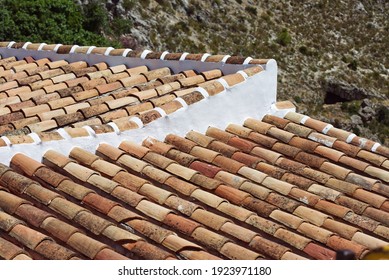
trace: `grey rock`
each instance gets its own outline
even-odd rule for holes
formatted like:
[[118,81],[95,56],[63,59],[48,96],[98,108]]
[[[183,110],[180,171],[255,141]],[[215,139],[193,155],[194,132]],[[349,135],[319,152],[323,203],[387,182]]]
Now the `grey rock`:
[[359,88],[357,86],[353,85],[340,81],[332,79],[329,79],[325,81],[323,86],[326,93],[335,97],[337,97],[344,100],[344,101],[361,100],[369,96],[372,96],[373,94],[366,91],[365,89]]
[[356,126],[364,124],[363,123],[362,118],[358,115],[353,115],[349,118],[351,119],[352,126]]

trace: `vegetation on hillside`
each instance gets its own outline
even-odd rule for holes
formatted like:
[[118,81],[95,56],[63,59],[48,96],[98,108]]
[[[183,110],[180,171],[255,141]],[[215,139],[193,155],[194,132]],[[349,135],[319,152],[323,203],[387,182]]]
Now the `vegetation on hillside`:
[[[211,1],[189,0],[105,0],[1,0],[0,18],[3,22],[0,39],[6,40],[89,45],[105,45],[162,51],[224,54],[248,56],[259,58],[275,58],[279,66],[278,100],[288,99],[294,101],[300,111],[350,130],[357,131],[366,137],[389,144],[389,128],[387,124],[389,95],[389,57],[386,52],[389,44],[387,12],[389,8],[387,0],[351,0],[337,1],[321,0],[303,1],[273,0],[268,1],[252,0],[223,0]],[[338,99],[332,96],[333,85],[350,89]],[[367,103],[356,99],[354,92],[363,92]],[[359,104],[358,109],[352,104]],[[374,114],[367,113],[373,109]]]

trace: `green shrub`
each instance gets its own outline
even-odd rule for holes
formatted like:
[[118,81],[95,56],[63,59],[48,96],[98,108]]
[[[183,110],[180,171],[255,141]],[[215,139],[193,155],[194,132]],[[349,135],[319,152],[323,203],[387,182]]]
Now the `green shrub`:
[[25,0],[3,0],[1,5],[0,14],[0,21],[3,21],[0,29],[1,39],[6,40],[39,42],[86,45],[109,45],[110,43],[98,32],[103,29],[108,22],[97,5],[89,11],[102,18],[87,20],[85,14],[77,4],[71,0],[37,0],[33,1]]
[[123,7],[126,11],[130,11],[131,10],[135,7],[136,1],[134,0],[123,0]]
[[256,7],[250,6],[246,6],[245,9],[247,12],[255,16],[257,15],[257,11]]
[[356,71],[358,66],[358,62],[354,59],[346,66],[352,70]]
[[291,37],[291,36],[286,28],[284,28],[277,36],[276,42],[281,45],[284,46],[286,46],[291,43],[292,38]]
[[296,103],[301,103],[302,102],[302,98],[299,96],[294,96],[293,98]]

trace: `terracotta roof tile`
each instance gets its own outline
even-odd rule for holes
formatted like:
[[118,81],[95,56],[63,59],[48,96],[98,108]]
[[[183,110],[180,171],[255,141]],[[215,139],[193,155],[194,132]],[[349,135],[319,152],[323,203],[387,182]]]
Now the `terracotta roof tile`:
[[129,205],[133,207],[136,207],[145,197],[138,194],[128,189],[124,188],[120,186],[116,186],[111,193],[112,196],[119,199]]
[[230,157],[235,160],[242,163],[251,168],[255,168],[258,170],[260,170],[260,168],[258,168],[258,164],[263,161],[260,158],[246,154],[247,153],[238,152],[234,152]]
[[281,181],[277,179],[275,179],[271,177],[267,177],[263,180],[262,185],[263,185],[284,195],[288,195],[294,186],[286,182]]
[[75,232],[79,232],[80,230],[62,221],[52,217],[49,217],[43,221],[40,226],[42,228],[53,235],[54,236],[64,242],[66,242]]
[[160,206],[156,204],[150,202],[146,200],[141,200],[136,207],[136,209],[149,216],[159,221],[163,221],[167,215],[172,211],[168,209]]
[[[284,173],[280,179],[289,183],[300,187],[301,189],[306,190],[315,182],[307,178],[301,177],[303,176],[296,175],[292,173]],[[278,176],[271,176],[278,178]]]
[[311,224],[306,222],[305,222],[301,224],[297,230],[299,232],[304,234],[304,235],[324,244],[326,244],[329,238],[335,234],[332,232],[317,226]]
[[197,189],[193,191],[190,196],[197,199],[199,201],[211,207],[216,208],[222,203],[222,202],[227,201],[218,195],[213,194],[200,189]]
[[225,183],[229,185],[239,189],[242,184],[248,180],[244,178],[224,171],[221,171],[216,174],[215,179],[216,179]]
[[364,211],[368,206],[368,204],[352,198],[344,196],[339,196],[336,201],[336,203],[337,203],[344,206],[349,208],[358,214],[362,214]]
[[197,227],[193,232],[191,236],[197,241],[201,242],[204,245],[217,251],[220,251],[222,248],[229,240],[221,235],[218,234],[208,230],[202,227]]
[[357,228],[340,222],[330,219],[328,219],[324,222],[323,226],[328,229],[340,235],[340,236],[345,238],[351,240],[355,234],[355,233],[361,231]]
[[329,162],[325,162],[318,168],[322,171],[323,171],[340,179],[345,180],[352,171],[349,169],[343,168],[335,164]]
[[185,234],[186,235],[191,235],[196,228],[200,226],[200,224],[196,222],[190,220],[174,214],[168,214],[163,222],[163,223],[180,232]]
[[213,179],[201,174],[195,174],[191,179],[191,183],[192,183],[205,189],[210,190],[214,190],[221,184],[223,183],[218,180],[214,179]]
[[217,210],[221,211],[221,212],[226,214],[229,216],[234,218],[239,221],[245,222],[250,216],[255,215],[254,212],[248,210],[240,206],[235,205],[227,202],[222,202],[217,208]]
[[[227,222],[222,226],[220,230],[228,234],[237,238],[238,239],[248,243],[255,237],[259,235],[255,232],[241,227],[233,223],[229,222]],[[251,247],[255,247],[257,246],[253,246]]]
[[21,170],[29,176],[31,176],[40,168],[44,166],[44,165],[24,155],[24,154],[19,153],[12,157],[12,159],[10,165],[14,170]]
[[172,160],[153,152],[149,152],[143,157],[143,161],[144,160],[162,169],[166,169],[168,166],[176,162]]
[[387,198],[362,189],[358,189],[353,193],[353,197],[359,200],[367,203],[377,208],[380,208],[384,202],[388,201],[388,199]]
[[55,188],[59,186],[61,182],[67,179],[66,177],[58,173],[57,173],[46,167],[41,167],[43,168],[39,168],[33,175],[35,176],[44,182],[49,184]]
[[228,142],[234,135],[232,134],[217,128],[213,127],[208,127],[207,132],[206,130],[206,135],[210,137],[212,137],[221,141],[221,142],[228,143]]
[[270,215],[271,218],[283,224],[288,227],[292,228],[293,229],[297,229],[304,221],[304,220],[294,215],[284,212],[280,210],[274,210]]
[[262,255],[247,249],[244,247],[235,244],[231,242],[227,242],[221,249],[220,252],[224,255],[233,260],[235,259],[252,260],[262,259],[264,258]]
[[314,142],[307,139],[297,137],[293,137],[289,142],[290,145],[301,149],[307,152],[313,153],[315,150],[319,145],[319,143]]
[[165,202],[166,205],[171,208],[176,209],[181,213],[187,216],[191,216],[196,209],[200,208],[200,206],[184,199],[180,198],[176,196],[170,196]]
[[[352,212],[348,212],[344,218],[345,220],[362,228],[370,231],[374,231],[378,226],[380,223],[370,218],[365,216],[361,216],[353,213]],[[372,209],[374,208],[369,207]]]
[[24,255],[26,259],[31,259],[26,251],[7,240],[0,237],[0,256],[2,259],[9,260],[17,258],[22,258],[19,256]]
[[146,166],[141,172],[149,178],[150,178],[162,184],[167,184],[167,180],[173,176],[173,175],[167,172],[163,171],[151,166]]
[[389,213],[381,210],[376,209],[372,207],[367,207],[363,214],[369,217],[386,225],[389,225]]
[[[139,220],[140,219],[135,219],[127,222],[125,223],[134,229],[135,230],[150,238],[158,243],[162,243],[165,238],[173,233],[172,231],[165,229],[162,228],[147,221]],[[138,242],[134,245],[136,246],[139,242]]]
[[307,178],[315,181],[322,184],[326,184],[332,177],[332,176],[320,171],[309,168],[303,168],[299,170],[296,170],[296,173],[303,176]]
[[[268,217],[273,211],[277,209],[278,208],[266,202],[250,197],[246,197],[246,199],[240,203],[244,206],[244,207],[248,209],[253,211],[263,217]],[[270,197],[272,194],[269,195],[269,196]]]
[[211,178],[214,178],[218,172],[220,172],[222,169],[213,165],[209,164],[199,161],[195,160],[197,161],[192,162],[189,167],[192,169],[193,169],[200,172],[204,175]]
[[249,118],[244,122],[244,126],[249,128],[261,134],[267,134],[267,132],[273,127],[274,129],[274,125],[270,124],[264,122]]
[[356,255],[357,258],[359,258],[364,254],[362,253],[366,253],[367,248],[354,242],[348,240],[334,235],[329,238],[328,241],[327,245],[335,250],[343,250],[347,249],[353,251]]
[[270,163],[275,164],[278,159],[282,158],[282,155],[276,152],[263,148],[259,147],[255,147],[250,153]]
[[292,188],[289,194],[291,197],[301,202],[310,206],[313,206],[317,204],[317,203],[321,198],[321,197],[313,193],[312,194],[312,190],[309,192],[306,191],[298,188]]
[[382,180],[388,183],[389,181],[389,172],[385,170],[377,168],[373,166],[367,166],[365,170],[363,171],[365,172],[371,176]]
[[293,213],[293,214],[298,216],[318,226],[319,226],[323,225],[324,221],[329,218],[329,216],[316,210],[309,208],[305,206],[299,206]]
[[[145,139],[142,146],[126,141],[117,148],[104,144],[99,146],[95,155],[78,148],[73,149],[69,155],[75,161],[53,151],[47,152],[42,161],[47,167],[23,155],[15,156],[10,165],[16,171],[29,176],[32,180],[0,167],[0,179],[5,188],[27,196],[41,207],[47,203],[50,214],[30,205],[27,201],[10,197],[3,191],[3,204],[26,221],[26,226],[41,227],[51,236],[64,242],[81,255],[70,253],[50,240],[42,242],[38,251],[32,253],[33,258],[67,258],[122,259],[123,249],[130,258],[167,259],[181,258],[198,259],[232,258],[255,259],[261,258],[290,259],[312,258],[321,259],[333,259],[338,248],[355,248],[359,258],[363,256],[366,248],[388,239],[387,218],[389,188],[385,183],[388,166],[384,147],[358,137],[348,144],[350,133],[332,127],[325,123],[294,112],[287,112],[285,118],[267,115],[261,121],[248,118],[243,126],[231,124],[224,130],[210,126],[205,135],[193,131],[187,134],[187,139],[169,134],[163,143],[153,139]],[[264,70],[258,65],[223,77],[220,69],[197,71],[190,69],[174,74],[169,68],[149,69],[145,66],[128,68],[123,64],[116,66],[100,63],[90,66],[83,60],[74,62],[25,59],[21,62],[15,57],[5,64],[19,73],[2,72],[0,98],[9,105],[1,110],[1,128],[12,144],[34,142],[29,132],[37,132],[42,142],[64,137],[55,130],[63,127],[71,137],[89,136],[89,132],[81,126],[89,125],[96,134],[114,132],[113,123],[122,131],[140,127],[129,118],[136,115],[144,124],[162,117],[160,107],[169,115],[184,106],[174,98],[180,97],[189,105],[204,99],[204,89],[210,96],[225,91],[225,82],[230,86],[242,83],[249,76]],[[249,60],[237,57],[193,55],[189,54],[186,59],[236,62],[243,63]],[[91,53],[122,55],[126,52],[127,57],[140,57],[142,52],[101,48],[94,48]],[[101,239],[90,238],[68,224],[58,220],[57,215],[88,229],[91,233],[103,235]],[[91,251],[80,243],[86,238],[86,243],[111,239],[107,244],[99,243]],[[175,256],[145,241],[140,241],[140,236],[174,252]],[[122,245],[119,251],[105,246],[120,239]],[[166,54],[165,59],[182,58],[184,54]],[[35,183],[56,188],[64,197]],[[76,53],[86,53],[90,47],[76,47]],[[126,224],[121,229],[108,222],[110,220]],[[148,53],[148,58],[159,58],[163,53]],[[74,46],[63,46],[59,51],[67,53]],[[57,255],[48,253],[47,248],[59,249]],[[290,103],[285,104],[276,109],[291,109]],[[254,60],[249,63],[265,64],[266,60]],[[183,88],[181,84],[203,88]],[[335,233],[346,239],[333,239]],[[85,183],[81,185],[73,182],[71,178]],[[180,232],[184,237],[175,236],[173,232]],[[375,145],[376,152],[367,151]],[[21,251],[20,258],[28,257]],[[198,203],[190,202],[197,197]],[[69,174],[69,179],[60,174]],[[117,201],[127,205],[122,207]],[[45,48],[54,49],[55,45]]]
[[129,258],[123,256],[110,249],[104,248],[106,249],[103,249],[99,252],[98,252],[94,258],[96,260],[128,260]]
[[104,230],[104,229],[108,227],[111,223],[104,219],[89,212],[85,211],[80,211],[73,219],[74,221],[80,225],[87,229],[91,232],[96,235],[100,235]]
[[143,184],[141,188],[139,189],[139,193],[160,204],[164,204],[164,203],[169,197],[173,195],[174,194],[170,192],[157,187],[153,185],[149,184],[145,183],[147,184]]
[[274,234],[274,236],[280,239],[285,241],[287,243],[300,250],[304,250],[306,247],[311,241],[311,240],[307,238],[287,230],[283,228],[279,228]]
[[108,214],[112,208],[118,204],[108,199],[96,194],[92,192],[89,192],[84,198],[83,196],[82,202],[91,207],[98,210],[100,212],[106,214]]
[[136,242],[134,246],[132,247],[130,251],[138,256],[142,259],[147,259],[164,260],[173,256],[169,253],[159,249],[156,247],[151,245],[151,244],[144,242]]
[[327,187],[317,184],[313,184],[309,187],[308,191],[317,195],[321,197],[331,201],[335,201],[342,193]]
[[17,240],[22,244],[27,247],[34,250],[42,241],[46,240],[50,240],[51,239],[47,236],[41,233],[21,224],[17,224],[19,225],[14,226],[10,232],[9,231],[9,235],[13,237]]
[[127,209],[120,206],[114,206],[107,215],[109,217],[118,222],[125,222],[134,219],[141,219],[143,218],[139,215]]
[[381,225],[379,225],[374,231],[374,233],[378,235],[387,239],[388,239],[389,235],[389,228]]
[[115,182],[117,182],[121,184],[121,186],[122,186],[129,189],[130,190],[137,192],[141,186],[142,186],[149,181],[131,174],[127,172],[122,171],[118,173],[112,178]]
[[[23,224],[24,222],[2,211],[0,213],[0,227],[3,231],[8,232],[12,230],[15,226],[19,224]],[[6,211],[8,210],[6,209],[5,209]]]
[[301,203],[296,201],[295,200],[285,196],[277,194],[278,193],[272,192],[274,193],[270,193],[268,197],[267,196],[266,201],[284,210],[289,212],[293,212],[295,209],[301,205]]
[[67,218],[71,220],[80,212],[86,210],[76,204],[69,201],[63,198],[59,197],[53,199],[48,207],[55,211],[59,213]]
[[347,213],[351,212],[351,209],[348,208],[343,206],[338,205],[334,203],[323,200],[320,200],[315,206],[315,208],[320,210],[324,212],[324,213],[328,213],[336,217],[343,218],[347,215]]
[[319,245],[312,242],[311,242],[304,248],[304,252],[313,257],[319,260],[332,260],[336,258],[336,252],[332,250],[325,248]]
[[2,174],[0,182],[2,185],[7,186],[7,188],[18,193],[24,193],[27,188],[35,183],[34,181],[12,171],[9,171]]
[[88,257],[92,259],[103,249],[108,247],[106,245],[86,236],[79,233],[74,233],[73,236],[72,234],[66,243],[81,252]]
[[196,244],[187,240],[174,235],[170,235],[166,237],[162,244],[171,250],[175,252],[178,252],[184,250],[201,250],[202,248]]
[[56,243],[49,240],[44,240],[34,249],[43,256],[48,259],[55,260],[67,260],[77,255],[76,254],[76,253]]
[[[199,146],[195,146],[190,150],[190,154],[195,157],[199,158],[209,163],[212,163],[216,158],[217,157],[221,155],[217,152],[209,150]],[[223,163],[223,159],[222,160],[221,158],[220,163]],[[237,167],[235,164],[235,168]]]

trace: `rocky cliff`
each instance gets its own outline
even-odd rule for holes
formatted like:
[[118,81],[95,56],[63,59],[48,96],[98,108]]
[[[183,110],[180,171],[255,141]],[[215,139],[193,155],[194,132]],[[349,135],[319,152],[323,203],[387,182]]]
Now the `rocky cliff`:
[[[346,0],[332,1],[328,0],[294,1],[279,0],[275,1],[225,0],[208,1],[188,0],[145,0],[141,1],[129,0],[103,1],[111,19],[119,17],[132,23],[131,33],[121,35],[122,45],[135,49],[147,48],[158,51],[183,52],[207,52],[212,53],[249,56],[257,58],[275,58],[278,62],[280,71],[279,78],[278,100],[293,100],[300,111],[322,119],[349,130],[389,145],[389,63],[387,50],[389,46],[389,22],[387,18],[389,2],[385,0]],[[79,3],[87,4],[87,0]]]

